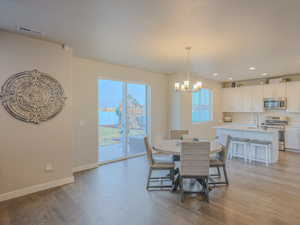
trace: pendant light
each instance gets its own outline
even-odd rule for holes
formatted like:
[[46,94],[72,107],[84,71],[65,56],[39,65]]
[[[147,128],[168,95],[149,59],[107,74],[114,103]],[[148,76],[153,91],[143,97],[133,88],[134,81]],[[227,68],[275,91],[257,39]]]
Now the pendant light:
[[193,84],[192,83],[190,79],[190,74],[191,74],[190,70],[191,64],[190,60],[190,56],[191,46],[190,48],[189,46],[185,48],[187,52],[186,61],[186,79],[182,82],[184,83],[179,82],[175,82],[174,87],[175,91],[190,92],[194,92],[199,91],[202,87],[202,82],[200,81],[198,81]]

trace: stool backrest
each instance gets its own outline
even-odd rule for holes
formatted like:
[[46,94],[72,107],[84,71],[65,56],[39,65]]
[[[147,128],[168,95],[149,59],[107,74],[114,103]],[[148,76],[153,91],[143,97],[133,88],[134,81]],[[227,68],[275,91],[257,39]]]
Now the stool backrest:
[[147,157],[149,164],[149,165],[153,165],[153,156],[152,158],[153,149],[150,143],[149,144],[149,139],[146,135],[144,138],[145,148],[146,146]]
[[189,133],[189,131],[187,130],[171,130],[170,133],[170,138],[173,139],[183,139],[183,137],[184,135],[188,135]]
[[182,176],[200,176],[208,176],[209,174],[209,158],[210,146],[210,142],[184,142],[182,143],[181,152],[181,161],[180,172]]

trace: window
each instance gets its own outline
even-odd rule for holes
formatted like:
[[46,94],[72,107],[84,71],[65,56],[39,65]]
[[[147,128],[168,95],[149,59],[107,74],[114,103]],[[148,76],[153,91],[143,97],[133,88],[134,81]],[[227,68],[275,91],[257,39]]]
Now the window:
[[212,90],[208,89],[201,89],[200,91],[192,93],[192,122],[202,122],[211,121],[212,119],[212,114],[213,109],[212,104]]

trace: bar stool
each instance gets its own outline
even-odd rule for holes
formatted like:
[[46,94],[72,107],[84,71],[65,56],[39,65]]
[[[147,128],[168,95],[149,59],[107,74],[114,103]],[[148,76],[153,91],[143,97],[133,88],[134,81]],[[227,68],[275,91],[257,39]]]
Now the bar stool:
[[257,159],[257,150],[264,151],[265,151],[265,159],[264,161],[267,167],[271,161],[271,148],[272,142],[268,141],[258,140],[254,139],[249,141],[250,147],[250,162],[253,160],[259,161]]
[[[233,156],[239,156],[245,159],[243,160],[246,162],[247,162],[248,156],[248,148],[250,139],[237,137],[232,137],[231,139],[229,155],[228,154],[229,159],[232,159]],[[238,147],[241,146],[242,146],[242,154],[238,154]]]

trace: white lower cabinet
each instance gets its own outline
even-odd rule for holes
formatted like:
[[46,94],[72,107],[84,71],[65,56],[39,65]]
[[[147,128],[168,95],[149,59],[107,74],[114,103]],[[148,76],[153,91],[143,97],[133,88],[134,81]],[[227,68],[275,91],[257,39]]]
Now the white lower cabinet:
[[300,128],[296,127],[287,127],[285,131],[285,148],[295,150],[300,150]]

